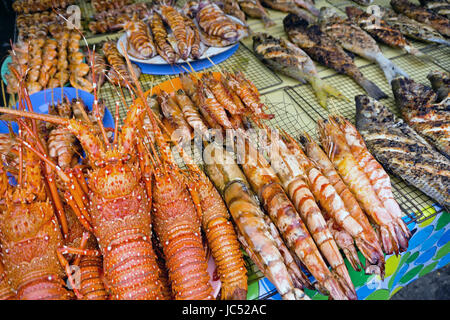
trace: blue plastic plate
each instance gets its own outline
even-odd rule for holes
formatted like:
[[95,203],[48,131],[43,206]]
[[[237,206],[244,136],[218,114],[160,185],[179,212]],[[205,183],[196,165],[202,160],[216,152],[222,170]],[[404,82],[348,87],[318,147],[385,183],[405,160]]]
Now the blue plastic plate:
[[[144,74],[161,75],[171,75],[183,73],[187,70],[191,70],[190,66],[186,63],[176,64],[171,65],[169,64],[146,64],[135,62],[133,62],[139,66]],[[219,64],[233,55],[239,47],[239,42],[233,46],[228,49],[228,50],[214,56],[210,57],[214,64]],[[199,71],[214,66],[208,59],[202,59],[200,60],[189,62],[195,71]]]
[[[52,89],[47,89],[35,93],[30,96],[31,103],[35,112],[44,114],[48,114],[48,107],[52,101]],[[78,97],[81,98],[88,108],[92,111],[92,107],[94,100],[94,96],[87,92],[82,90],[78,90]],[[114,128],[114,121],[113,117],[108,108],[105,108],[105,112],[104,116],[103,121],[104,126],[108,128]],[[66,96],[71,100],[77,96],[76,89],[71,87],[64,87],[63,92],[64,96]],[[61,99],[61,88],[53,88],[53,95],[54,103]],[[8,127],[4,121],[0,121],[0,133],[8,133]],[[12,121],[11,125],[15,133],[19,132],[17,123],[13,122]]]

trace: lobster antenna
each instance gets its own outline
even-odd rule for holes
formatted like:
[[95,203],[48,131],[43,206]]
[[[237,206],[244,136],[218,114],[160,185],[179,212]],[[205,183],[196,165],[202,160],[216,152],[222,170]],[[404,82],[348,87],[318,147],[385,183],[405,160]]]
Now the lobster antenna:
[[92,51],[89,51],[89,56],[91,64],[92,79],[93,83],[94,99],[93,109],[94,111],[94,115],[100,128],[105,144],[107,148],[112,148],[103,125],[103,119],[100,119],[99,109],[98,104],[98,98],[97,85],[95,73],[94,62],[95,49],[95,45],[94,44]]
[[6,96],[4,88],[4,83],[2,79],[1,83],[2,93],[3,103],[6,108],[7,106]]
[[119,103],[120,102],[116,101],[115,112],[115,122],[114,135],[114,139],[112,145],[114,149],[115,144],[116,146],[118,136],[118,132],[119,116]]

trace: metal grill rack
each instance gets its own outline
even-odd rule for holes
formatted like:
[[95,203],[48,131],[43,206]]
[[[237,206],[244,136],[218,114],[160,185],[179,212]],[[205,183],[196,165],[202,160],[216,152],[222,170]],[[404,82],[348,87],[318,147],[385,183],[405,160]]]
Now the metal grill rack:
[[[293,99],[300,109],[300,114],[306,114],[306,118],[297,116],[293,118],[291,113],[287,113],[284,117],[282,127],[290,129],[294,135],[301,133],[301,131],[306,131],[316,139],[315,124],[317,120],[326,118],[329,113],[328,111],[320,107],[312,90],[309,85],[299,85],[299,86],[284,88],[285,92]],[[394,176],[391,176],[393,187],[394,196],[398,201],[403,211],[407,216],[407,223],[414,221],[421,222],[443,211],[443,209],[434,205],[436,202],[412,186],[407,185],[404,181]],[[414,57],[404,55],[390,60],[403,69],[415,80],[430,85],[426,77],[430,70],[445,70],[439,66],[429,63],[425,69],[423,65],[424,63]],[[389,109],[397,115],[399,115],[399,111],[395,104],[391,89],[386,80],[382,71],[377,65],[372,64],[361,68],[363,74],[377,84],[385,93],[389,95],[389,98],[382,101]],[[333,75],[325,78],[327,82],[336,87],[346,96],[350,98],[365,93],[355,82],[346,80],[344,75]],[[340,113],[354,123],[355,121],[355,101],[335,101],[330,101],[330,112],[335,112]]]

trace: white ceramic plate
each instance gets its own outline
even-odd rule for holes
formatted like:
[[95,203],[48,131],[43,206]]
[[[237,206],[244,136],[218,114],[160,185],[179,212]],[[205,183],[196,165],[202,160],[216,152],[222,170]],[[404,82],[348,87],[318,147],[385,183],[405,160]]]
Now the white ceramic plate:
[[[224,47],[208,47],[207,49],[199,59],[193,59],[189,58],[186,60],[179,59],[176,63],[180,63],[196,61],[204,59],[208,57],[212,57],[228,50],[233,47],[236,43],[232,44],[232,45]],[[134,57],[129,54],[129,59],[134,62],[146,64],[168,65],[167,61],[164,60],[161,56],[157,55],[150,59],[139,59]],[[124,48],[127,48],[127,37],[126,32],[120,36],[117,42],[117,48],[120,54],[124,56],[124,53],[120,44],[123,43]],[[235,22],[242,24],[241,20],[231,16],[227,16]]]

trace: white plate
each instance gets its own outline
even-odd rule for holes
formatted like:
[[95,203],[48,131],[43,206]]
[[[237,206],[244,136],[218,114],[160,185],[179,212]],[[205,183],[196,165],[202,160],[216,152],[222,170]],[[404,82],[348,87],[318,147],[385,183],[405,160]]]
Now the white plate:
[[[193,59],[189,58],[186,60],[179,59],[176,63],[180,63],[196,61],[204,59],[217,55],[226,51],[232,47],[237,43],[233,43],[232,45],[224,47],[208,47],[207,49],[199,59]],[[146,64],[168,65],[168,63],[161,56],[157,55],[150,59],[139,59],[132,56],[128,54],[130,61]],[[121,45],[119,44],[123,43],[125,49],[127,46],[127,34],[125,33],[120,36],[117,42],[117,48],[120,54],[124,56]],[[239,23],[243,25],[241,21],[234,17],[228,15],[233,21]]]

